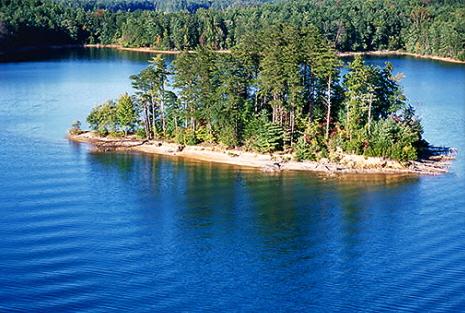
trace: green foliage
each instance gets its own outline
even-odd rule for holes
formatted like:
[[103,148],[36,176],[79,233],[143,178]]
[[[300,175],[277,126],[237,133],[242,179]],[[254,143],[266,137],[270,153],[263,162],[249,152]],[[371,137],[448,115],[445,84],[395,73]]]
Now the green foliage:
[[422,144],[421,137],[421,127],[417,121],[413,123],[409,120],[400,120],[397,118],[391,117],[387,119],[379,121],[374,125],[372,134],[369,137],[369,143],[366,148],[365,155],[372,156],[381,156],[401,161],[414,160],[418,158],[420,145]]
[[173,70],[168,71],[164,61],[161,57],[153,58],[146,69],[131,77],[136,93],[133,98],[126,94],[121,97],[116,104],[111,101],[95,108],[87,119],[92,128],[103,134],[139,129],[139,134],[146,134],[148,139],[159,138],[175,141],[183,145],[194,145],[200,143],[222,144],[232,147],[244,145],[246,149],[263,153],[292,149],[297,160],[316,160],[337,155],[341,152],[392,158],[402,161],[417,158],[420,150],[422,129],[412,109],[408,105],[390,64],[380,67],[366,65],[361,57],[355,58],[342,82],[338,79],[340,62],[330,44],[317,32],[316,28],[308,27],[303,30],[287,25],[259,33],[259,38],[249,39],[253,44],[252,52],[242,43],[230,54],[217,53],[207,48],[198,48],[193,52],[180,54],[175,61]]
[[144,128],[139,128],[137,129],[135,134],[138,139],[143,139],[147,137],[147,135]]
[[92,130],[96,131],[101,135],[106,135],[110,132],[114,132],[117,131],[118,124],[117,123],[116,110],[116,106],[114,101],[108,101],[103,104],[96,107],[91,111],[87,118],[87,122]]
[[[149,60],[149,66],[141,71],[139,74],[130,76],[133,88],[136,89],[136,100],[138,103],[143,116],[142,118],[147,136],[150,140],[157,135],[166,136],[167,127],[166,118],[167,112],[165,102],[173,100],[165,89],[165,85],[167,81],[168,71],[163,57],[159,55]],[[128,120],[132,118],[130,108],[127,113],[128,115]],[[135,105],[132,104],[133,110],[135,112]],[[128,107],[130,107],[131,103],[127,102]]]
[[246,131],[246,137],[245,146],[250,150],[256,151],[261,153],[265,153],[272,152],[283,148],[283,137],[284,133],[282,128],[278,124],[268,121],[267,115],[263,114],[259,116],[254,118],[250,122]]
[[175,141],[180,144],[187,145],[195,145],[199,143],[199,142],[196,136],[195,131],[189,128],[185,129],[179,129],[175,136]]
[[[250,39],[258,31],[270,29],[273,25],[288,24],[297,29],[302,29],[312,24],[318,26],[318,31],[340,51],[396,50],[401,49],[420,54],[430,54],[465,59],[465,9],[462,1],[365,0],[312,0],[276,1],[271,5],[243,7],[263,3],[269,0],[236,0],[231,2],[225,0],[209,2],[205,0],[138,1],[114,0],[89,1],[53,0],[0,0],[0,49],[37,45],[98,43],[103,44],[121,44],[128,47],[152,47],[158,49],[173,49],[180,50],[193,49],[200,46],[216,49],[229,49]],[[283,31],[292,37],[291,32]]]
[[132,130],[137,121],[137,116],[134,104],[131,97],[126,93],[119,98],[116,107],[116,118],[118,122],[119,127],[123,130],[124,134],[127,135],[128,131]]
[[315,161],[327,156],[327,152],[326,141],[324,137],[324,131],[318,123],[314,122],[312,123],[307,123],[304,133],[298,140],[296,144],[293,148],[295,158],[299,161],[307,160],[311,160]]
[[294,147],[294,154],[295,158],[297,161],[310,160],[314,160],[315,158],[311,145],[308,143],[306,141],[303,137],[300,137]]
[[195,140],[198,142],[214,143],[215,139],[210,129],[207,128],[209,127],[202,126],[198,128],[197,128],[195,132]]

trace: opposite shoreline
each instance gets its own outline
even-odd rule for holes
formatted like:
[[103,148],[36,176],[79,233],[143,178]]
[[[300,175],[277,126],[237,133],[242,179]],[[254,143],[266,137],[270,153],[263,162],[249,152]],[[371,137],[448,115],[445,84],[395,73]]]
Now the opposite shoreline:
[[[337,55],[341,57],[350,57],[358,55],[367,56],[408,56],[416,58],[427,59],[438,61],[460,64],[465,64],[465,61],[448,57],[444,57],[432,55],[425,55],[399,50],[381,50],[377,51],[351,52],[337,52]],[[171,50],[160,50],[148,48],[135,48],[125,47],[118,45],[87,44],[83,46],[86,48],[109,48],[123,51],[127,51],[158,54],[175,55],[179,54],[185,51]],[[221,53],[230,53],[230,50],[216,50],[216,52]],[[192,53],[193,51],[190,50],[186,52]]]
[[[112,44],[105,45],[101,44],[86,44],[82,45],[72,44],[67,45],[60,45],[38,46],[18,48],[7,51],[0,51],[0,57],[19,52],[29,52],[41,50],[49,50],[79,48],[98,48],[113,49],[123,51],[137,52],[154,54],[173,55],[177,55],[185,51],[173,50],[159,50],[145,47],[139,48],[124,47],[120,45]],[[448,57],[444,57],[432,55],[425,55],[399,50],[380,50],[378,51],[352,52],[337,52],[337,55],[341,57],[350,57],[358,55],[367,56],[407,56],[416,58],[432,60],[458,64],[465,64],[465,61]],[[230,53],[230,50],[215,50],[219,53]],[[190,50],[189,52],[194,52]]]
[[126,152],[131,151],[177,157],[213,163],[219,163],[233,165],[241,167],[258,169],[267,172],[296,171],[305,171],[329,175],[348,174],[379,174],[420,176],[425,175],[438,175],[446,173],[454,156],[438,155],[419,161],[412,161],[404,165],[396,161],[375,157],[367,157],[356,155],[341,154],[337,163],[324,159],[317,161],[295,161],[290,154],[279,153],[263,154],[209,145],[184,146],[179,144],[155,140],[151,141],[138,139],[133,136],[118,138],[100,137],[94,132],[83,132],[76,135],[67,135],[70,141],[89,144],[98,151],[121,151]]

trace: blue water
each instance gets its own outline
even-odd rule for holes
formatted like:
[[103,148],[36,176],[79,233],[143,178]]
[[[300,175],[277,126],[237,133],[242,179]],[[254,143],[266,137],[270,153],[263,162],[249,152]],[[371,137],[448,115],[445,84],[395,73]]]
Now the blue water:
[[[423,120],[426,138],[434,144],[459,148],[459,155],[449,174],[438,177],[399,179],[381,176],[344,179],[325,178],[303,173],[269,174],[227,166],[161,157],[132,154],[92,153],[87,146],[68,142],[63,136],[73,120],[84,119],[90,108],[108,98],[117,96],[130,88],[128,76],[144,68],[147,55],[100,50],[72,50],[45,57],[39,55],[29,61],[0,63],[0,311],[45,312],[154,312],[260,311],[285,312],[371,311],[454,312],[465,309],[465,70],[465,66],[399,57],[387,59],[406,76],[402,84]],[[370,58],[369,63],[383,63],[386,58]]]

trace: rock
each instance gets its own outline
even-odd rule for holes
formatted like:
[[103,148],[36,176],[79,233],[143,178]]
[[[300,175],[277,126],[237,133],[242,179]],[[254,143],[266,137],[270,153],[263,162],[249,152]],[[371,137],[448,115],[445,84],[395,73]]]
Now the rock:
[[321,158],[319,161],[320,164],[329,164],[329,162],[330,164],[329,159],[325,158]]
[[281,171],[281,165],[278,163],[275,163],[271,164],[267,164],[266,166],[262,167],[262,171],[267,172],[276,172]]

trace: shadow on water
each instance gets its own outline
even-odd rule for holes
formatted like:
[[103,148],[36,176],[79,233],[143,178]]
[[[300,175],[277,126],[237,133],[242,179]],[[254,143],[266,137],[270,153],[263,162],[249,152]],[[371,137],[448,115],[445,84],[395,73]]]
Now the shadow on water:
[[[438,177],[409,177],[385,175],[324,176],[305,172],[265,173],[256,170],[176,158],[118,153],[90,153],[86,145],[67,143],[63,136],[72,119],[87,114],[92,103],[99,103],[130,87],[129,76],[144,67],[146,55],[131,63],[124,52],[114,52],[121,59],[113,59],[113,51],[85,50],[59,56],[56,63],[46,55],[43,62],[2,64],[1,100],[2,142],[0,158],[1,209],[0,308],[20,311],[153,311],[222,311],[233,308],[242,311],[312,312],[343,311],[415,311],[460,312],[464,306],[465,278],[465,234],[464,159],[460,153],[449,174]],[[426,103],[418,108],[425,124],[425,135],[431,143],[464,148],[464,67],[453,67],[427,61],[395,58],[396,67],[406,74],[405,84],[407,93],[416,103]],[[39,126],[44,137],[34,137]]]
[[[217,222],[232,232],[237,226],[250,224],[237,221],[246,216],[260,235],[271,247],[288,242],[294,245],[299,243],[295,239],[309,233],[319,233],[327,226],[327,220],[342,226],[333,219],[338,216],[345,221],[343,225],[357,225],[363,214],[372,204],[373,199],[389,197],[393,199],[407,189],[415,189],[421,179],[415,176],[389,175],[348,175],[331,177],[302,172],[286,172],[278,174],[268,174],[255,169],[247,169],[226,165],[192,161],[187,159],[125,153],[100,152],[88,154],[89,163],[94,167],[94,172],[105,172],[109,180],[108,185],[116,184],[115,179],[120,180],[123,185],[130,186],[128,191],[142,202],[147,210],[160,209],[165,204],[172,204],[163,209],[169,210],[176,209],[182,217],[181,224],[188,229],[204,229],[209,235]],[[295,245],[284,249],[297,249]]]
[[[101,62],[102,60],[115,62],[128,61],[126,60],[145,62],[153,55],[148,53],[132,51],[119,50],[108,48],[93,48],[75,47],[73,48],[41,49],[37,49],[26,51],[21,51],[13,53],[0,55],[0,63],[21,62],[55,61],[90,61]],[[165,57],[171,60],[172,56],[167,56]]]

